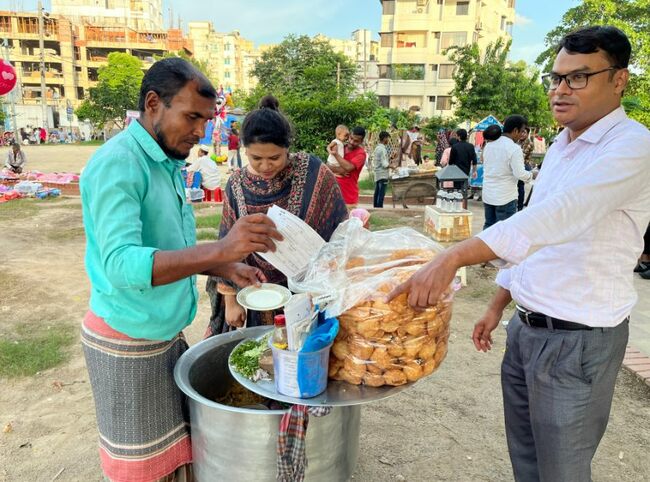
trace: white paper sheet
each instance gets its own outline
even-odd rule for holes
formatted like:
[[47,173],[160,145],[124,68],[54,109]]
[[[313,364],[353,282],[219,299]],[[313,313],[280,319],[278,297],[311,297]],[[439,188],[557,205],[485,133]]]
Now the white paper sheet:
[[306,268],[310,259],[321,249],[325,242],[315,230],[301,219],[280,207],[274,205],[269,209],[267,214],[273,221],[284,238],[281,242],[276,242],[277,252],[256,253],[288,277],[294,277],[303,272]]
[[318,322],[318,313],[314,311],[310,294],[305,293],[293,295],[291,299],[284,308],[286,323],[288,346],[288,351],[299,351],[302,347],[305,341]]

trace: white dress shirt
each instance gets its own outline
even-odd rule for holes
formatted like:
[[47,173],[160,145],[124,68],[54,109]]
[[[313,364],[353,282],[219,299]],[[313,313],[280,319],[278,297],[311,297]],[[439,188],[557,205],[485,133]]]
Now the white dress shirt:
[[570,143],[568,130],[564,130],[548,151],[534,189],[528,208],[477,235],[496,253],[504,267],[497,276],[497,284],[510,291],[514,300],[522,307],[557,318],[598,327],[615,327],[629,315],[638,298],[633,286],[633,269],[643,249],[643,236],[650,220],[650,184],[647,179],[650,162],[650,132],[642,125],[628,118],[622,108],[618,108],[594,124],[577,139]]
[[499,139],[486,143],[483,154],[483,164],[484,172],[483,177],[482,198],[484,203],[494,206],[503,206],[518,198],[517,181],[521,180],[528,183],[532,178],[532,173],[525,169],[523,153],[521,147],[503,134]]
[[215,162],[206,155],[201,157],[200,157],[193,162],[188,169],[188,171],[196,171],[200,172],[202,177],[201,184],[204,187],[209,190],[213,190],[221,186],[221,175]]

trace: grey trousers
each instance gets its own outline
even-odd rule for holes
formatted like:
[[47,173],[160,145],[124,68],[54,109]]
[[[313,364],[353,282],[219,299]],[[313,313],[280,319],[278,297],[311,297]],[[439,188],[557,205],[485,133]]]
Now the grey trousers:
[[516,312],[508,325],[506,348],[501,371],[507,441],[515,478],[519,482],[591,482],[591,462],[608,422],[616,378],[623,359],[628,339],[628,321],[623,322],[614,328],[572,331],[530,327],[522,322]]

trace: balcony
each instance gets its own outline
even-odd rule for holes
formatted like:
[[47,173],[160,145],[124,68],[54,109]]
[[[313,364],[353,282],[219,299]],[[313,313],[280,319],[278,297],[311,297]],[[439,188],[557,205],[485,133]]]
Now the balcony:
[[[46,84],[50,84],[61,85],[64,83],[64,77],[62,72],[50,71],[45,72],[45,80]],[[41,78],[40,71],[34,70],[36,71],[24,71],[21,77],[22,83],[41,83]]]

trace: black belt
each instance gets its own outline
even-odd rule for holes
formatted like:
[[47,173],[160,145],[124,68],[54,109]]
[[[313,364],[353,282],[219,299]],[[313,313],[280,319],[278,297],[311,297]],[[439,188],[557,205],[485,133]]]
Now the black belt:
[[529,326],[552,329],[567,330],[593,330],[593,327],[578,323],[555,318],[539,313],[530,311],[517,305],[517,309],[521,321]]

